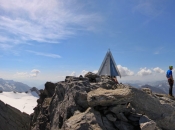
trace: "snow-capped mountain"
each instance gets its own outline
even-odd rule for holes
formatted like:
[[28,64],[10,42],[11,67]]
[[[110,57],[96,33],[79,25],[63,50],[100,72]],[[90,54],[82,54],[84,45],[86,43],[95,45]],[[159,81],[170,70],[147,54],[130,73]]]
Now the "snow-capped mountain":
[[1,93],[0,94],[0,100],[7,104],[8,104],[16,108],[22,112],[24,112],[28,114],[29,114],[33,113],[33,109],[37,104],[37,100],[38,98],[32,95],[31,92],[26,93],[24,92],[21,93],[17,92],[3,92]]
[[4,91],[8,92],[12,91],[21,92],[29,91],[28,90],[32,88],[27,85],[20,82],[16,82],[12,80],[5,80],[1,78],[0,79],[0,91]]

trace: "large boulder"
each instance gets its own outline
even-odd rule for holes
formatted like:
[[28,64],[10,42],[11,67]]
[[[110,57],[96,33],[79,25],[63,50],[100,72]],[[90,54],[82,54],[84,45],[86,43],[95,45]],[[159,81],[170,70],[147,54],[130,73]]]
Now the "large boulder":
[[108,106],[118,104],[125,104],[131,101],[132,96],[131,89],[127,88],[123,89],[107,90],[105,89],[99,88],[95,90],[88,93],[88,97],[87,98],[89,106],[93,107],[99,105],[104,106]]

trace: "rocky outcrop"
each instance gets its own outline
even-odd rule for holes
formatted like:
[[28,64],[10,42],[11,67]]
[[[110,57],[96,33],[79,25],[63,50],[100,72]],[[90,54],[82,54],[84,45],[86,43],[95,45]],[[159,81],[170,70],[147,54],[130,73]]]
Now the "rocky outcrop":
[[100,77],[99,75],[91,72],[88,72],[87,75],[86,73],[84,77],[88,78],[90,82],[95,82],[99,81]]
[[[156,87],[155,87],[148,85],[144,85],[140,87],[143,88],[148,88],[152,90],[152,92],[157,93],[167,94],[163,89]],[[168,86],[167,88],[169,88]]]
[[0,102],[0,130],[30,130],[30,118],[28,114],[20,112],[19,110],[9,105],[4,103],[1,100]]
[[163,94],[152,93],[152,91],[148,88],[144,88],[140,90],[127,85],[121,84],[117,84],[108,77],[104,78],[99,82],[92,82],[86,77],[75,77],[67,76],[65,80],[61,82],[55,83],[47,82],[45,85],[45,89],[41,91],[40,96],[37,107],[35,107],[34,112],[31,116],[31,129],[34,130],[174,130],[175,126],[175,98],[170,98]]
[[33,87],[29,90],[32,92],[34,92],[39,96],[40,95],[40,91],[35,87]]

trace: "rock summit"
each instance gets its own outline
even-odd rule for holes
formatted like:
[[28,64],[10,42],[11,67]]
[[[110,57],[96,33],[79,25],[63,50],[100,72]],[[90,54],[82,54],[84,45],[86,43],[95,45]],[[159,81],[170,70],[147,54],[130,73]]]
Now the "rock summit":
[[96,75],[89,73],[94,77],[88,77],[86,74],[86,77],[77,77],[67,76],[65,80],[57,83],[46,82],[44,90],[40,90],[40,97],[38,100],[38,105],[34,108],[34,112],[31,116],[31,130],[175,130],[175,102],[174,98],[170,98],[164,94],[152,93],[151,89],[147,88],[138,89],[131,86],[126,85],[122,84],[117,84],[112,80],[108,77],[103,77],[99,82],[94,82]]

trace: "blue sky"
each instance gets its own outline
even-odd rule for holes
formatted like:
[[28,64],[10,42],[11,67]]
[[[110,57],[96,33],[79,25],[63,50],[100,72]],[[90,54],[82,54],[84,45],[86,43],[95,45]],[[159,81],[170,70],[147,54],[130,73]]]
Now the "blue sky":
[[109,47],[117,64],[122,77],[119,81],[124,82],[138,80],[144,81],[157,80],[161,80],[165,79],[165,73],[169,65],[175,65],[174,59],[173,61],[175,44],[175,7],[174,9],[175,1],[173,0],[111,0],[107,1],[97,0],[40,0],[7,0],[0,0],[0,77],[6,79],[11,79],[24,82],[31,86],[37,86],[48,81],[56,82],[64,79],[66,75],[77,75],[84,74],[89,71],[97,72]]

